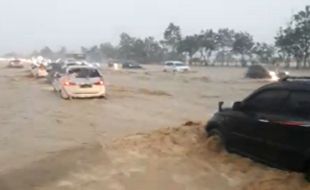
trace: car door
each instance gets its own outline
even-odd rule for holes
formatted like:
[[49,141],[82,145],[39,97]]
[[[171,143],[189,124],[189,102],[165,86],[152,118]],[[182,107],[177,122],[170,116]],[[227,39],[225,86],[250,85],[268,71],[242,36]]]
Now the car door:
[[302,168],[305,161],[307,159],[305,153],[309,151],[310,143],[310,104],[310,92],[306,91],[291,91],[289,98],[284,107],[284,113],[282,117],[274,118],[271,122],[274,124],[271,126],[277,129],[277,140],[267,142],[270,146],[274,146],[274,149],[278,150],[278,155],[274,154],[275,156],[274,160],[278,162],[282,166],[288,167],[294,169],[298,169]]
[[168,71],[172,71],[171,70],[172,63],[168,62],[166,64],[165,62],[164,70],[170,72]]
[[288,99],[289,92],[285,90],[276,90],[264,90],[256,93],[251,96],[245,100],[242,104],[242,108],[235,113],[234,124],[232,132],[232,138],[233,148],[240,153],[248,155],[263,160],[269,160],[273,159],[271,154],[274,153],[274,148],[270,146],[265,142],[273,141],[276,135],[276,130],[272,126],[270,122],[271,118],[279,117],[283,108],[284,102]]

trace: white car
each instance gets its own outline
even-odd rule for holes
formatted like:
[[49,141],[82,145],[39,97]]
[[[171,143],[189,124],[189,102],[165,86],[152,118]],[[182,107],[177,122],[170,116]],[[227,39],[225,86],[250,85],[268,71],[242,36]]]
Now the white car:
[[24,65],[22,61],[18,59],[14,59],[14,60],[9,61],[8,67],[13,68],[23,68],[24,66]]
[[102,97],[106,97],[106,86],[104,82],[103,77],[99,70],[94,67],[83,65],[77,65],[73,66],[66,67],[61,73],[56,73],[56,77],[52,84],[55,91],[60,93],[60,95],[63,99],[80,98]]
[[166,61],[165,64],[163,71],[166,72],[185,72],[190,71],[190,67],[184,63],[179,61]]
[[31,67],[31,71],[33,76],[36,78],[43,78],[47,76],[48,74],[48,73],[45,66],[42,64],[41,64],[38,66],[33,64]]

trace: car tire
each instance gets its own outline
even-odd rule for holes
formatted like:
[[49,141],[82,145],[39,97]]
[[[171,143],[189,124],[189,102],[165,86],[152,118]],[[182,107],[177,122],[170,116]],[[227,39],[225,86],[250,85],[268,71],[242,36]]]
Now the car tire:
[[65,100],[70,100],[70,96],[69,96],[62,90],[60,90],[59,93],[60,93],[60,97]]
[[100,99],[107,99],[106,95],[104,95],[102,96],[97,97]]
[[309,182],[310,182],[310,164],[309,161],[305,170],[304,176],[306,181]]
[[213,152],[219,153],[223,151],[224,151],[225,147],[225,142],[222,134],[219,130],[215,129],[213,129],[208,133],[207,146],[208,149]]

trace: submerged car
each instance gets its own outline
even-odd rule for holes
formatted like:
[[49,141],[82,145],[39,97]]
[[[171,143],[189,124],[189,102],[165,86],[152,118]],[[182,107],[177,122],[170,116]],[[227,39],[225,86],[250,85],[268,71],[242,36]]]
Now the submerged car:
[[56,76],[55,75],[55,74],[60,72],[62,67],[62,63],[51,63],[49,64],[48,64],[46,68],[48,73],[48,76],[47,74],[46,78],[49,83],[52,83]]
[[98,69],[94,67],[88,66],[78,65],[74,65],[76,66],[71,66],[67,67],[59,73],[58,72],[55,74],[56,79],[53,82],[54,91],[58,92],[63,99],[80,98],[102,97],[106,97],[106,87],[102,75]]
[[210,139],[220,143],[230,152],[237,153],[278,168],[304,172],[308,180],[310,179],[310,77],[287,77],[277,82],[262,87],[240,102],[235,102],[231,108],[222,108],[223,102],[219,102],[219,110],[207,124],[205,128]]
[[277,71],[279,70],[271,66],[259,64],[254,64],[256,65],[251,65],[248,69],[246,73],[246,78],[263,79],[271,79],[272,81],[276,81],[289,75],[290,74],[286,71]]
[[185,72],[190,71],[190,67],[184,63],[180,61],[166,61],[164,67],[163,71],[166,72]]
[[24,66],[24,65],[22,61],[18,59],[14,59],[14,60],[9,61],[8,67],[13,68],[23,68]]

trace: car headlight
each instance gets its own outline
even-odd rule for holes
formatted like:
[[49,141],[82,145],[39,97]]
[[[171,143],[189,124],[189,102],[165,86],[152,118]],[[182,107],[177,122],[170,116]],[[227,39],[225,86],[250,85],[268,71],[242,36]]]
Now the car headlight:
[[278,81],[279,79],[279,78],[276,73],[277,72],[271,71],[269,71],[269,74],[271,78],[271,81]]

